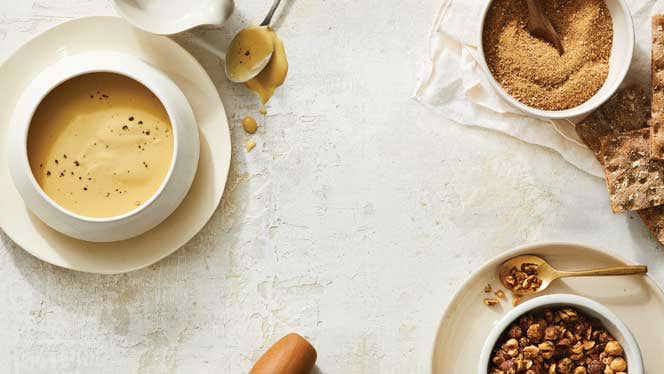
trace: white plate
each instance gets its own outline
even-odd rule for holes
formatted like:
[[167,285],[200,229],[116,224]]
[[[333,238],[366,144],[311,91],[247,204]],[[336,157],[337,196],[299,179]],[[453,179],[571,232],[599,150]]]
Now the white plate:
[[[67,22],[54,27],[37,36],[22,46],[0,66],[0,158],[0,208],[0,228],[21,247],[42,260],[61,267],[93,273],[122,273],[148,266],[171,254],[188,241],[204,226],[216,209],[223,193],[230,165],[231,145],[227,118],[216,88],[203,68],[189,53],[172,40],[136,29],[118,17],[86,17]],[[70,238],[49,228],[26,209],[10,178],[6,156],[7,126],[18,97],[33,77],[45,67],[63,57],[92,50],[105,50],[131,54],[155,66],[167,74],[181,89],[191,104],[199,127],[201,148],[198,171],[187,197],[173,214],[157,227],[136,238],[112,243],[89,243]]]
[[[454,296],[442,317],[432,349],[431,369],[433,374],[466,373],[476,372],[482,347],[492,328],[512,307],[511,300],[505,299],[500,306],[489,308],[483,304],[483,298],[494,296],[483,292],[485,284],[491,284],[494,290],[503,288],[497,276],[497,267],[509,257],[521,254],[534,254],[543,257],[555,267],[568,270],[631,264],[623,259],[595,248],[573,243],[540,243],[517,248],[494,258],[473,273]],[[544,294],[567,293],[583,296],[601,303],[617,315],[633,333],[641,348],[646,373],[660,373],[664,367],[664,356],[661,351],[664,344],[664,294],[649,276],[615,276],[611,277],[571,278],[555,281]]]

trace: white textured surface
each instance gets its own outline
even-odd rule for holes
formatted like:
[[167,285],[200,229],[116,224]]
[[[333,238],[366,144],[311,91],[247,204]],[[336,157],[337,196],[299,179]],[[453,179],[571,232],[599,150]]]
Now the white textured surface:
[[[539,240],[574,240],[610,249],[651,266],[653,277],[664,284],[664,253],[634,215],[611,215],[603,182],[572,167],[554,153],[494,133],[444,122],[410,99],[416,77],[428,52],[428,33],[438,6],[437,0],[390,1],[374,0],[291,0],[276,25],[289,53],[292,74],[269,106],[269,114],[255,137],[259,145],[248,155],[241,146],[245,136],[238,121],[245,113],[257,114],[257,102],[246,89],[226,82],[217,58],[191,44],[188,34],[177,37],[203,63],[217,84],[231,121],[234,144],[233,164],[223,203],[207,227],[180,251],[152,267],[124,275],[100,276],[66,271],[38,261],[14,245],[4,234],[0,234],[0,372],[33,373],[48,372],[145,373],[194,372],[245,373],[268,344],[287,332],[296,331],[310,338],[318,350],[321,373],[408,373],[426,370],[430,345],[442,310],[457,287],[476,266],[495,254],[516,245]],[[0,54],[4,57],[32,35],[62,21],[84,15],[114,14],[106,1],[78,0],[5,1],[0,2]],[[223,48],[244,19],[260,19],[268,6],[264,0],[238,0],[237,10],[226,28],[197,30],[195,34]]]

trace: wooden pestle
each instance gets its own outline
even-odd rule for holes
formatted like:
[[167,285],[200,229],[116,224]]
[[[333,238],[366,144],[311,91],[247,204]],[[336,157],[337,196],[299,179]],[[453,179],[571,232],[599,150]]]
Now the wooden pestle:
[[291,333],[280,339],[263,354],[251,369],[250,374],[309,374],[315,365],[317,353],[314,347],[305,339],[301,336],[295,333]]

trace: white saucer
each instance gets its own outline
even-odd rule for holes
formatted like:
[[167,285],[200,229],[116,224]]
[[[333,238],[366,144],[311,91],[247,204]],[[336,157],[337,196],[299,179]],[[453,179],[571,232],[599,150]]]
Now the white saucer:
[[[201,65],[185,50],[167,37],[150,34],[135,28],[118,17],[86,17],[63,23],[44,32],[23,45],[0,66],[0,158],[0,228],[21,247],[42,260],[58,266],[86,272],[107,274],[127,272],[150,265],[172,253],[187,242],[205,225],[216,209],[223,193],[230,165],[231,149],[230,135],[225,110],[213,83]],[[91,50],[106,50],[132,54],[162,70],[179,86],[191,104],[199,127],[201,148],[198,171],[189,194],[175,212],[159,226],[136,238],[112,243],[89,243],[70,238],[49,228],[26,209],[10,178],[6,157],[7,125],[18,98],[28,83],[39,71],[60,58]]]

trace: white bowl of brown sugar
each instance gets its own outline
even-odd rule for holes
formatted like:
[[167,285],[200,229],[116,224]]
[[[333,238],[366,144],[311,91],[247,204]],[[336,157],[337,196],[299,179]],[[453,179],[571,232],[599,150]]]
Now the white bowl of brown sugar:
[[481,63],[493,88],[511,105],[533,116],[551,119],[572,118],[590,113],[611,97],[622,83],[631,65],[635,37],[632,17],[624,0],[568,0],[564,1],[540,0],[541,7],[561,37],[564,53],[560,54],[553,45],[530,34],[527,29],[528,11],[526,0],[492,0],[486,5],[480,27],[479,53]]

